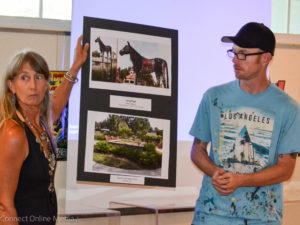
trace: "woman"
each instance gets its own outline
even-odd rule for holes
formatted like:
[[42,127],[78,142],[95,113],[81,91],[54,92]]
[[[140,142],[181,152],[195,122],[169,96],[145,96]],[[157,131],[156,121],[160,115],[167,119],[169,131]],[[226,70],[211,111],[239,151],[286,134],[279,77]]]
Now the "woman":
[[0,224],[55,224],[57,213],[57,207],[56,196],[53,182],[56,163],[55,157],[56,151],[54,143],[50,131],[52,122],[58,119],[68,100],[73,84],[77,82],[77,73],[87,58],[88,44],[81,46],[82,36],[78,38],[73,63],[63,82],[56,90],[51,97],[50,102],[49,89],[49,84],[50,74],[47,63],[40,55],[34,52],[30,51],[21,52],[14,57],[7,70],[0,100],[0,211]]

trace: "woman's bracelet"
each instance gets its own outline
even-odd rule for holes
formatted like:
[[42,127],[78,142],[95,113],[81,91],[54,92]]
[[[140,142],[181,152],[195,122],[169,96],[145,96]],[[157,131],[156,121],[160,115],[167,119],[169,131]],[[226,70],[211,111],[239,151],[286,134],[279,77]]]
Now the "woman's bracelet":
[[69,71],[64,75],[64,77],[65,79],[72,83],[77,83],[78,82],[78,78],[77,77],[70,74]]

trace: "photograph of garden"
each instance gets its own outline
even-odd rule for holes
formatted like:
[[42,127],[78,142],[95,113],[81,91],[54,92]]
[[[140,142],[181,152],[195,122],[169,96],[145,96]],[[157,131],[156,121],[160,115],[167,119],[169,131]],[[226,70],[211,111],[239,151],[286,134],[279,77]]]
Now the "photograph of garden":
[[153,177],[167,177],[169,150],[165,148],[170,145],[165,137],[169,137],[169,120],[158,119],[119,114],[115,114],[104,112],[88,111],[88,126],[86,154],[85,165],[85,171],[100,173],[118,174],[139,175]]
[[139,174],[161,175],[163,138],[163,130],[156,127],[152,127],[148,118],[108,114],[107,118],[101,121],[95,121],[94,133],[94,137],[93,160],[95,164],[93,168],[95,170],[99,168],[103,169],[103,166],[121,169],[126,171],[126,173],[130,173],[139,171]]
[[122,169],[133,170],[153,170],[161,168],[162,158],[162,154],[161,150],[163,143],[163,131],[156,128],[152,128],[147,118],[128,117],[110,114],[106,120],[99,122],[95,122],[95,133],[94,137],[95,141],[93,158],[94,162],[108,166]]

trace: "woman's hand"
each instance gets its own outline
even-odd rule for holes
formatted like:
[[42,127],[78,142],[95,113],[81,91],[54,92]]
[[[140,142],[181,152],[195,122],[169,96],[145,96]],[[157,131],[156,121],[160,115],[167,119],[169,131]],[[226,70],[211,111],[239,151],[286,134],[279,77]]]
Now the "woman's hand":
[[78,39],[74,54],[74,58],[73,63],[69,71],[69,72],[72,76],[76,76],[81,67],[86,60],[87,58],[87,53],[89,46],[89,44],[87,43],[82,47],[81,43],[83,38],[82,34]]
[[76,81],[77,74],[84,62],[86,61],[88,52],[89,44],[87,43],[82,47],[81,43],[83,36],[82,38],[82,34],[78,39],[74,54],[74,58],[73,63],[69,71],[69,75],[70,74],[72,79],[67,79],[66,76],[64,80],[61,84],[55,91],[52,95],[51,98],[52,102],[51,107],[52,105],[51,111],[52,109],[52,119],[53,121],[57,121],[60,117],[62,111],[66,105],[68,101],[73,85]]

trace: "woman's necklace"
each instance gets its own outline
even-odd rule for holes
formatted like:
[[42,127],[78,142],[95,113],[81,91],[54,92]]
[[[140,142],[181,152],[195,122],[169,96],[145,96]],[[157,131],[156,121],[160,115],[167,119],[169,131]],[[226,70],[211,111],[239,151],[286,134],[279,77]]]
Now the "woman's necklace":
[[[51,144],[50,139],[47,133],[45,128],[42,125],[43,131],[44,132],[39,132],[39,131],[29,120],[24,114],[22,114],[25,120],[25,121],[36,135],[36,142],[39,143],[41,152],[43,153],[48,162],[49,170],[50,181],[49,185],[48,190],[51,196],[54,192],[54,173],[56,165],[56,161],[54,151]],[[47,155],[43,145],[43,141],[46,141],[48,150],[48,155]]]

